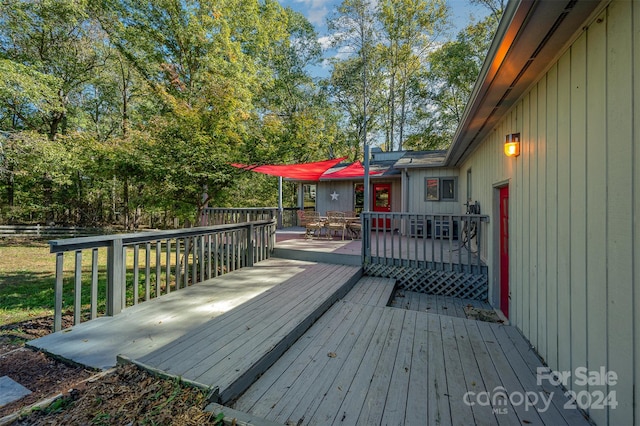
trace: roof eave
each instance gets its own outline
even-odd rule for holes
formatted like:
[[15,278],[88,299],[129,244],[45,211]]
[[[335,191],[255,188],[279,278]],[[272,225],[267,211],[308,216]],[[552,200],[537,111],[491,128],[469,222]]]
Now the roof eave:
[[459,166],[476,148],[495,127],[511,108],[529,89],[564,49],[567,44],[582,27],[584,23],[605,0],[588,0],[568,1],[546,0],[513,0],[508,3],[464,113],[444,162],[444,166]]

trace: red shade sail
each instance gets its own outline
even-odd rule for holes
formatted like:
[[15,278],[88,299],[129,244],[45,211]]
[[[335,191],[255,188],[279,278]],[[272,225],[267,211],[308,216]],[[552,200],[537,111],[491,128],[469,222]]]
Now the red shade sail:
[[280,176],[286,178],[299,180],[316,181],[329,169],[347,158],[343,157],[341,158],[328,160],[317,162],[283,165],[264,165],[258,166],[254,165],[230,164],[235,167],[274,176]]
[[[337,171],[323,175],[321,179],[336,179],[358,177],[363,177],[365,173],[364,172],[364,168],[359,160]],[[368,175],[377,175],[383,173],[383,171],[378,171],[370,170]]]

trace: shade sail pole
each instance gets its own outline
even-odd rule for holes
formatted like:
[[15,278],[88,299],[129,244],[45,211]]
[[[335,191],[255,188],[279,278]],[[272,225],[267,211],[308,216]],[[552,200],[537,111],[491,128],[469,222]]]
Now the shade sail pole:
[[283,222],[283,177],[279,175],[278,188],[278,211],[277,226],[278,228],[282,228]]
[[364,203],[363,212],[369,212],[370,208],[370,186],[369,163],[369,146],[366,142],[364,145]]

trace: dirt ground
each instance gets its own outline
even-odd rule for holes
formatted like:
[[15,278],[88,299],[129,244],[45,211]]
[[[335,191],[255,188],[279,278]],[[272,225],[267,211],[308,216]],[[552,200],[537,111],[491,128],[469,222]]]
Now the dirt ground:
[[[166,425],[212,425],[221,423],[213,414],[202,410],[207,404],[206,395],[201,391],[184,385],[174,380],[165,380],[154,377],[132,365],[118,367],[108,372],[98,372],[64,363],[40,352],[24,347],[24,342],[50,333],[52,329],[52,318],[46,317],[0,327],[0,376],[7,376],[33,392],[28,396],[0,408],[0,424],[37,425],[143,425],[147,424]],[[47,407],[29,410],[30,406],[44,400],[50,400]],[[71,322],[72,318],[67,316],[62,320]],[[59,395],[52,403],[51,398]],[[15,416],[22,411],[23,415]]]

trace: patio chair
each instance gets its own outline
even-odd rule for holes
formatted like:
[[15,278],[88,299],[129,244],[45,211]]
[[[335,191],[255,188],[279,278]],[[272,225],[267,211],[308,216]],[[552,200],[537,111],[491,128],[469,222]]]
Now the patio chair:
[[315,211],[305,211],[304,214],[303,221],[305,229],[305,239],[313,237],[317,231],[319,237],[321,234],[321,232],[324,227],[324,223],[321,219],[319,213]]
[[352,212],[345,212],[346,219],[347,223],[346,222],[347,229],[351,235],[352,239],[360,239],[361,235],[362,227],[360,219],[355,212],[351,211]]
[[327,211],[327,222],[325,226],[330,236],[332,232],[342,232],[342,240],[344,240],[344,236],[347,228],[347,223],[345,217],[346,217],[344,212],[334,211]]

